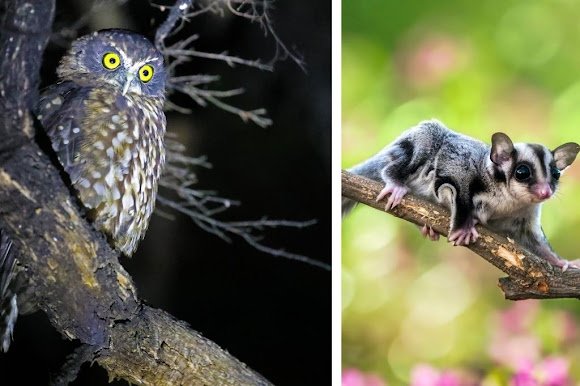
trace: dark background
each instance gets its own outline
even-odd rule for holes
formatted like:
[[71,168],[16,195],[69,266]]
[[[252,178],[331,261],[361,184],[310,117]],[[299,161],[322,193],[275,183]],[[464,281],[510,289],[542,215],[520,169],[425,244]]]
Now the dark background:
[[[221,196],[242,201],[242,205],[219,215],[222,220],[249,220],[267,216],[272,219],[302,220],[317,219],[317,224],[308,228],[265,230],[263,243],[330,263],[331,248],[330,197],[331,74],[330,49],[330,1],[277,1],[271,14],[276,32],[287,45],[302,56],[306,64],[306,73],[290,60],[277,63],[273,73],[239,66],[233,69],[221,62],[193,58],[186,71],[190,73],[219,74],[223,78],[214,88],[226,89],[244,87],[247,92],[231,101],[234,105],[248,109],[265,107],[275,124],[266,129],[241,121],[238,117],[211,106],[203,108],[184,98],[174,97],[174,101],[193,108],[191,116],[168,112],[168,131],[177,132],[192,156],[206,155],[214,167],[210,170],[198,169],[198,188],[218,191]],[[331,331],[331,276],[329,271],[298,262],[261,253],[238,239],[229,244],[195,226],[187,217],[179,216],[173,221],[154,215],[146,237],[133,258],[121,261],[135,280],[140,296],[153,306],[162,308],[191,326],[277,385],[330,385]],[[77,343],[62,339],[41,312],[19,318],[10,352],[0,356],[1,384],[46,384]],[[259,58],[270,59],[275,49],[273,39],[264,36],[259,27],[240,18],[204,15],[193,19],[180,33],[183,37],[195,32],[201,35],[194,48],[211,52],[224,51],[250,59]],[[133,29],[151,38],[157,25],[164,19],[161,12],[141,1],[131,1],[117,9],[115,5],[94,16],[80,34],[101,28],[118,27]],[[81,5],[71,0],[57,2],[55,29],[68,25],[82,14]],[[42,79],[45,86],[55,81],[54,70],[66,47],[51,43],[45,54]],[[109,379],[101,367],[85,365],[75,385],[105,385]]]

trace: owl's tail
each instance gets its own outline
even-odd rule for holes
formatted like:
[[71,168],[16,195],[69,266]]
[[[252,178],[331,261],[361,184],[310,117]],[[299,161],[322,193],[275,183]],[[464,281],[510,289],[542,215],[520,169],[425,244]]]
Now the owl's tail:
[[10,285],[13,280],[15,272],[15,264],[16,262],[15,255],[12,250],[12,242],[5,233],[0,230],[0,350],[4,352],[8,351],[12,338],[14,327],[18,316],[17,297],[13,292]]

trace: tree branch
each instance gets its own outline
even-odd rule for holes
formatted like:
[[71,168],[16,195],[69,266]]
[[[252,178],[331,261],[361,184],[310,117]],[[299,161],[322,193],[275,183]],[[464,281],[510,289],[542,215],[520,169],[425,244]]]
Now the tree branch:
[[[168,47],[166,40],[175,40],[178,31],[192,18],[207,12],[221,14],[226,11],[250,21],[256,21],[274,37],[278,54],[285,53],[281,58],[276,55],[275,60],[288,56],[303,68],[302,63],[296,56],[292,55],[274,32],[268,14],[271,0],[210,0],[203,4],[189,0],[176,0],[172,6],[159,6],[163,11],[167,11],[166,19],[157,29],[155,37],[155,45],[165,57],[168,74],[166,87],[170,95],[172,91],[178,91],[188,95],[200,105],[205,106],[208,101],[228,112],[236,113],[245,121],[252,121],[262,128],[272,124],[271,120],[264,116],[266,109],[256,109],[248,111],[226,104],[220,99],[240,94],[245,91],[241,88],[223,91],[198,88],[219,79],[218,75],[188,74],[177,76],[175,72],[178,65],[188,62],[191,55],[224,60],[231,65],[235,63],[272,71],[275,59],[265,67],[258,61],[251,61],[224,54],[201,53],[193,49],[190,45],[200,37],[195,34],[175,41]],[[165,143],[167,152],[166,165],[160,179],[156,213],[171,219],[172,212],[180,213],[188,217],[202,229],[229,243],[233,237],[238,237],[257,250],[271,255],[301,262],[325,269],[330,270],[330,265],[305,256],[282,249],[269,246],[264,242],[261,232],[266,228],[303,228],[315,224],[316,220],[298,221],[263,219],[246,221],[226,221],[218,219],[216,215],[241,203],[218,196],[216,192],[198,190],[193,185],[198,181],[193,166],[212,167],[205,157],[195,158],[186,154],[185,147],[168,131]],[[189,109],[178,106],[167,100],[165,106],[186,114],[192,113]]]
[[[499,279],[499,285],[507,299],[516,300],[535,298],[543,299],[550,298],[580,298],[580,269],[572,269],[562,272],[543,259],[529,252],[510,239],[490,231],[478,224],[477,229],[480,236],[476,242],[471,244],[468,248],[510,276]],[[446,209],[411,195],[407,194],[399,205],[388,213],[405,220],[421,226],[426,224],[442,235],[447,236],[449,227],[449,213]],[[376,202],[376,198],[383,187],[381,183],[342,170],[342,196],[360,202],[379,210],[384,211],[385,201]]]
[[[92,347],[92,357],[108,371],[111,378],[122,378],[134,383],[148,385],[190,384],[201,385],[270,385],[267,381],[213,343],[166,313],[141,304],[131,278],[118,261],[118,253],[111,248],[103,236],[86,221],[53,162],[33,140],[35,131],[30,110],[36,102],[40,59],[50,33],[55,2],[44,0],[4,0],[0,5],[0,137],[0,227],[13,240],[20,274],[26,284],[25,292],[36,307],[45,312],[53,326],[64,336]],[[19,300],[23,301],[26,294],[19,294]]]

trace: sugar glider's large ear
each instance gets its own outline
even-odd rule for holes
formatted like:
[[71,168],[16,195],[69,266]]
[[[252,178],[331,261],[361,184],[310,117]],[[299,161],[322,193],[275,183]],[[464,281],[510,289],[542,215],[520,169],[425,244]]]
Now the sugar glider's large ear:
[[511,140],[506,134],[499,132],[492,134],[492,141],[490,157],[491,160],[494,164],[499,165],[510,160],[514,149],[513,144]]
[[576,143],[571,142],[562,145],[553,150],[552,152],[557,168],[562,171],[572,164],[580,150],[580,146]]

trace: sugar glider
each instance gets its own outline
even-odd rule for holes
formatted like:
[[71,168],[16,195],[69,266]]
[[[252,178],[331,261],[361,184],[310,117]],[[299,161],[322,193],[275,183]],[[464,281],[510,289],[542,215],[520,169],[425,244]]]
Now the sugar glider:
[[[396,207],[407,192],[411,193],[447,207],[452,212],[448,240],[456,245],[467,245],[477,240],[478,234],[475,228],[476,223],[483,224],[490,229],[513,239],[530,251],[565,270],[569,265],[568,261],[560,259],[552,250],[540,225],[541,204],[555,194],[561,173],[575,160],[580,148],[577,143],[565,143],[551,151],[541,144],[515,143],[504,133],[493,133],[490,145],[451,130],[435,119],[422,122],[403,133],[392,143],[369,159],[351,169],[352,173],[383,182],[385,186],[377,197],[377,201],[388,196],[385,211]],[[440,236],[425,225],[422,229],[423,235],[435,240]],[[354,201],[343,198],[343,215],[354,206]]]

